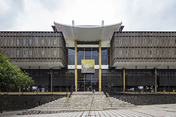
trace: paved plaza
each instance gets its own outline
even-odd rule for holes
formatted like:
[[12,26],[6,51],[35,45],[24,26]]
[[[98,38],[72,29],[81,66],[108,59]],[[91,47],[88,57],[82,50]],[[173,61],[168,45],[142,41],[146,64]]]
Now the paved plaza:
[[[163,105],[156,105],[142,106],[138,106],[138,108],[122,110],[115,110],[97,111],[91,111],[90,114],[91,117],[176,117],[176,104],[165,104]],[[4,113],[0,114],[0,117],[87,117],[88,115],[88,111],[76,112],[62,112],[58,113],[44,114],[40,114],[22,115],[17,115],[25,111],[27,110],[22,110],[24,111],[16,111],[2,112]]]

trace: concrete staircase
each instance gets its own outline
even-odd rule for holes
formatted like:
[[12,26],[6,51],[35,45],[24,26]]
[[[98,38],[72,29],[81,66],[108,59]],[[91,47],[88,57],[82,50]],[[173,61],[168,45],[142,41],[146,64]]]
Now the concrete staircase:
[[[66,97],[61,98],[59,99],[45,104],[34,108],[29,110],[51,111],[84,111],[89,110],[92,98],[92,92],[73,92],[73,94],[65,104],[64,102],[66,98]],[[95,92],[95,93],[91,110],[96,110],[98,111],[103,110],[120,109],[134,108],[135,107],[134,105],[120,100],[112,97],[111,96],[111,100],[113,101],[112,105],[107,97],[106,98],[103,92]]]

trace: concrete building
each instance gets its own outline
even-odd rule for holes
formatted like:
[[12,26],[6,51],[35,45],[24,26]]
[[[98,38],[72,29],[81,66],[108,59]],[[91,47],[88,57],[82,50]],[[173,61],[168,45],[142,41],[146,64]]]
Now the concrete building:
[[[60,94],[73,89],[77,91],[85,91],[94,89],[98,91],[106,90],[110,90],[113,92],[120,92],[133,93],[140,92],[145,93],[149,92],[156,93],[175,93],[176,83],[176,32],[172,31],[122,31],[123,27],[121,23],[106,26],[103,21],[101,25],[86,25],[76,26],[73,21],[71,25],[65,25],[54,22],[53,32],[37,31],[0,31],[0,49],[3,54],[11,57],[10,62],[15,65],[18,65],[21,69],[26,71],[34,80],[35,84],[31,89],[18,89],[10,92],[13,94],[18,94],[22,91],[27,94],[34,94],[38,93],[43,94]],[[1,86],[1,92],[5,92],[8,90]]]

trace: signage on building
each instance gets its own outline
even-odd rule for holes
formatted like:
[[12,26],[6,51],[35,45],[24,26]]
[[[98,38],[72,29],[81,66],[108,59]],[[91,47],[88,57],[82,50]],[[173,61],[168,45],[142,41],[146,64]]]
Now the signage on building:
[[94,60],[83,60],[81,61],[82,65],[81,73],[95,73],[94,64]]

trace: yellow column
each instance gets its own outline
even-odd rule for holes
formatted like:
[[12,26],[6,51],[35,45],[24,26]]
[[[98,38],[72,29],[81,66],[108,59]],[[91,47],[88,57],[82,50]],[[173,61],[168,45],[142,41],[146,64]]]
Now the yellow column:
[[99,91],[101,91],[101,39],[99,42]]
[[123,68],[123,92],[125,92],[125,68]]
[[75,86],[77,92],[77,40],[75,40]]
[[157,91],[157,69],[155,67],[155,94]]
[[53,72],[52,74],[52,68],[51,71],[51,93],[52,91],[52,76]]

